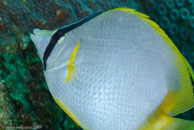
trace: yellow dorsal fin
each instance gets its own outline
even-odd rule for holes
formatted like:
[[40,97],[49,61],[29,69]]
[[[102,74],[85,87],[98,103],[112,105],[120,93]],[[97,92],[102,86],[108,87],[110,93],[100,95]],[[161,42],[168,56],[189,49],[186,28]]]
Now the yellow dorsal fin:
[[174,116],[178,114],[182,113],[194,107],[194,94],[193,77],[193,72],[191,67],[187,61],[183,56],[179,56],[183,58],[181,60],[180,58],[179,64],[177,64],[179,71],[181,75],[181,88],[176,91],[170,91],[168,94],[169,97],[167,97],[165,102],[168,103],[170,103],[169,100],[173,100],[171,102],[171,108],[169,108],[168,113],[170,116]]
[[133,14],[140,17],[145,18],[147,18],[148,20],[149,16],[140,12],[138,12],[135,10],[131,8],[121,7],[120,8],[116,8],[112,10],[109,11],[123,11],[128,13]]
[[147,23],[156,30],[157,33],[168,43],[170,47],[172,47],[173,50],[180,53],[179,51],[168,36],[167,35],[159,26],[159,25],[150,19],[149,20],[149,16],[140,12],[138,12],[135,10],[130,8],[123,7],[119,8],[116,8],[111,11],[121,11],[126,12],[132,15],[134,15],[138,17]]
[[[184,59],[187,66],[189,72],[192,79],[194,79],[194,75],[192,67],[190,65],[186,59]],[[194,87],[194,86],[193,85],[193,87]]]
[[175,88],[177,87],[178,89],[173,90],[169,90],[168,93],[163,102],[160,106],[159,108],[162,113],[167,114],[170,116],[174,116],[184,112],[194,107],[194,94],[193,90],[194,90],[192,83],[193,76],[193,72],[192,69],[186,60],[181,54],[180,57],[179,61],[177,61],[177,66],[179,70],[180,75],[176,82],[179,82],[179,87],[175,86]]
[[160,107],[160,110],[167,114],[172,115],[174,115],[173,116],[186,111],[194,107],[194,99],[193,88],[191,79],[190,75],[191,75],[193,79],[194,75],[192,69],[189,64],[179,51],[171,40],[166,34],[159,26],[158,24],[148,18],[150,17],[142,13],[138,12],[133,9],[123,8],[115,8],[117,9],[112,9],[114,10],[127,12],[138,17],[144,21],[152,27],[166,42],[169,47],[175,55],[176,57],[176,64],[178,69],[181,76],[179,76],[180,78],[176,80],[180,80],[180,89],[179,89],[175,91],[169,91],[167,96],[164,101]]
[[[189,86],[185,86],[180,89],[181,90],[175,91],[169,91],[164,101],[160,107],[160,110],[164,113],[169,115],[170,116],[174,116],[178,114],[182,113],[192,108],[193,108],[194,102],[192,90],[192,86],[190,84]],[[185,88],[186,87],[188,88]]]
[[[156,23],[150,20],[147,20],[150,25],[155,29],[158,34],[162,36],[162,38],[166,41],[167,45],[171,48],[172,52],[175,54],[176,58],[176,65],[178,69],[180,75],[179,77],[181,78],[177,78],[177,82],[180,82],[180,89],[178,89],[175,91],[169,91],[162,105],[161,106],[161,110],[171,116],[175,116],[176,115],[184,112],[194,107],[194,96],[192,83],[190,75],[193,77],[193,73],[192,69],[187,61],[176,47],[172,41],[170,39],[160,27],[155,25]],[[176,85],[175,88],[177,87],[178,88]]]

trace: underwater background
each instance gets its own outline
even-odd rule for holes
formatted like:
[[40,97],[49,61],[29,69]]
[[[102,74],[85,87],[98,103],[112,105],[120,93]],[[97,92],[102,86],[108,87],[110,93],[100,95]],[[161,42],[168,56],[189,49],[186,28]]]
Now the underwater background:
[[[55,102],[51,96],[44,78],[43,73],[42,65],[36,49],[29,36],[34,28],[46,29],[51,30],[74,22],[82,18],[100,11],[107,10],[118,7],[124,7],[133,8],[150,16],[150,18],[160,25],[176,45],[189,62],[194,67],[194,0],[0,0],[0,130],[7,130],[11,129],[13,130],[22,129],[45,130],[81,130],[81,128],[74,123],[62,110]],[[194,120],[194,109],[179,115],[177,117],[190,120]]]

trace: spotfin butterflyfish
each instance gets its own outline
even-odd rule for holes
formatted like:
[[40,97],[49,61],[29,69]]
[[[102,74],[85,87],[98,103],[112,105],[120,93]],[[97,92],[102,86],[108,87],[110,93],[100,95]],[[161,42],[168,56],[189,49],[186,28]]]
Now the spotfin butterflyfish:
[[83,19],[79,21],[52,31],[48,30],[44,30],[34,29],[30,36],[36,47],[44,68],[44,74],[49,90],[57,104],[80,126],[86,130],[194,130],[194,121],[184,120],[173,117],[194,107],[194,84],[193,80],[194,76],[192,68],[170,39],[161,28],[146,15],[129,8],[118,8],[107,11],[101,12]]

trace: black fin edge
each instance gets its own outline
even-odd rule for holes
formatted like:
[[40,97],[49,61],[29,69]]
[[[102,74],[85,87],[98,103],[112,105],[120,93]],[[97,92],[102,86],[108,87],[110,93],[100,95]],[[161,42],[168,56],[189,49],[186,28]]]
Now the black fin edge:
[[189,73],[189,68],[188,70],[191,82],[193,89],[193,96],[194,94],[194,81],[192,76],[190,72]]

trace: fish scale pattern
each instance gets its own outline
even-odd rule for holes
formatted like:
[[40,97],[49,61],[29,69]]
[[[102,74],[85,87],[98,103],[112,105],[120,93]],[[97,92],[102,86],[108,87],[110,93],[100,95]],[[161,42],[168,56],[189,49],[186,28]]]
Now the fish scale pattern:
[[[37,129],[53,129],[60,130],[67,129],[71,130],[75,129],[77,130],[81,129],[69,118],[62,111],[54,102],[48,91],[42,72],[41,62],[39,58],[36,50],[33,44],[30,40],[29,35],[34,28],[46,29],[50,30],[76,21],[81,18],[92,14],[99,11],[106,10],[122,6],[123,7],[135,8],[135,9],[148,15],[161,26],[172,40],[186,57],[194,67],[194,0],[112,0],[108,0],[104,1],[100,0],[35,0],[0,0],[0,103],[0,129],[4,129],[8,126],[38,126]],[[182,118],[194,119],[194,110],[189,111],[178,116]]]
[[0,129],[16,129],[17,126],[25,127],[26,126],[33,127],[34,129],[55,130],[60,130],[67,129],[71,130],[75,129],[77,130],[81,129],[55,104],[48,90],[43,74],[42,65],[34,45],[30,40],[29,34],[31,33],[34,28],[45,29],[51,30],[74,22],[84,17],[100,11],[118,7],[120,6],[137,8],[134,0],[124,0],[118,1],[110,0],[106,0],[106,2],[99,0],[84,0],[82,1],[74,0],[5,0],[0,0],[0,102]]

